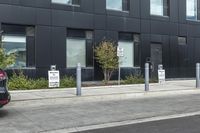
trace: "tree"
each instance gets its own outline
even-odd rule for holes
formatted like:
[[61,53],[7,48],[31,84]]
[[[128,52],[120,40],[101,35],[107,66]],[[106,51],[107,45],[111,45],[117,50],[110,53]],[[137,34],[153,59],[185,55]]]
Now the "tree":
[[110,79],[114,70],[118,68],[118,61],[117,52],[117,48],[114,42],[113,41],[109,41],[105,40],[103,41],[99,44],[100,45],[96,47],[94,51],[95,51],[95,56],[97,61],[100,65],[100,66],[103,70],[104,75],[104,79],[105,83],[109,83],[108,82]]
[[15,60],[15,55],[13,54],[8,55],[6,54],[4,49],[2,48],[0,48],[0,68],[3,69],[4,69],[13,64],[14,64]]

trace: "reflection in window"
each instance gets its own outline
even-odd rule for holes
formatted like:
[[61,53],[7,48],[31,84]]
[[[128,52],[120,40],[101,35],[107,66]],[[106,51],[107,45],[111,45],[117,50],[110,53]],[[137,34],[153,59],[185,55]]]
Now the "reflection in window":
[[107,0],[106,3],[107,9],[118,10],[122,11],[122,0]]
[[192,20],[197,20],[197,0],[187,0],[187,4],[186,2],[187,8],[187,12],[186,10],[187,14],[187,19]]
[[120,41],[119,40],[118,45],[120,48],[123,48],[124,54],[123,52],[124,56],[119,58],[121,58],[121,61],[120,66],[123,67],[134,67],[134,51],[133,53],[134,49],[134,44],[133,42],[125,41]]
[[21,68],[26,67],[26,37],[24,36],[19,36],[7,35],[3,35],[2,38],[2,48],[4,48],[6,53],[6,54],[10,55],[8,54],[15,54],[16,58],[16,60],[14,64],[8,67],[11,68]]
[[84,39],[69,39],[68,37],[67,42],[67,67],[76,67],[77,65],[77,63],[81,63],[82,68],[83,67],[86,67],[86,40]]
[[129,11],[129,7],[130,5],[129,0],[106,0],[106,8],[112,10],[125,11]]
[[151,4],[150,2],[150,11],[151,15],[158,15],[163,16],[164,15],[163,10],[163,0],[150,0]]
[[52,3],[62,4],[71,5],[80,5],[80,0],[52,0]]

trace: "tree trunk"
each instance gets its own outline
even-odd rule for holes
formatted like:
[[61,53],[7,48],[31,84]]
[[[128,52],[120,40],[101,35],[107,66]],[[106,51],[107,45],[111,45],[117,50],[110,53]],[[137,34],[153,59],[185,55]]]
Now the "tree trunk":
[[104,81],[106,85],[108,82],[107,73],[107,69],[105,69],[104,72]]

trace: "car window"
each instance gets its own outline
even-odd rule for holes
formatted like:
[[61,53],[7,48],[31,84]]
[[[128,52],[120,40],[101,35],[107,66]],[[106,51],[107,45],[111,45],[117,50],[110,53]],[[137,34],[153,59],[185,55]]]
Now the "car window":
[[5,91],[5,88],[4,87],[0,87],[0,92],[3,91]]

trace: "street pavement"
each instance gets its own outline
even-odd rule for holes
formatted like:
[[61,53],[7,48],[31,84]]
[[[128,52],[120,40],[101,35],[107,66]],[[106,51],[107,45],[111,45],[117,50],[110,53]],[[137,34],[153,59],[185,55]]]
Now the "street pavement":
[[165,120],[153,122],[144,123],[127,125],[123,126],[114,127],[101,129],[87,131],[79,132],[80,133],[199,133],[200,131],[200,116],[194,116],[190,117],[186,117],[182,118]]
[[56,89],[48,90],[24,91],[11,91],[12,97],[13,99],[10,104],[1,109],[0,110],[0,133],[58,133],[75,132],[101,128],[114,127],[122,125],[133,124],[168,119],[179,117],[191,116],[200,114],[200,90],[194,88],[195,84],[195,81],[192,80],[188,81],[171,81],[162,85],[156,84],[152,84],[150,88],[150,92],[144,92],[143,87],[145,85],[116,86],[83,88],[83,96],[79,97],[76,97],[74,88],[69,89],[55,90]]

